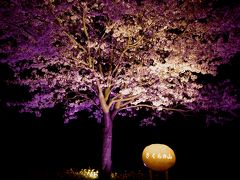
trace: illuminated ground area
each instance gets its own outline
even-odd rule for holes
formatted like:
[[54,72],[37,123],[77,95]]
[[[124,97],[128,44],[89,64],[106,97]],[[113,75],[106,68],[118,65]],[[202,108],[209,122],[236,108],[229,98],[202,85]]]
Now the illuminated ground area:
[[[60,173],[58,175],[59,180],[66,179],[86,180],[97,179],[98,177],[98,170],[92,169],[75,169],[69,168],[71,169],[66,169],[64,170]],[[139,170],[137,171],[131,171],[117,172],[113,172],[111,176],[113,180],[145,180],[150,178],[150,174],[149,171],[145,171]],[[165,173],[161,172],[151,172],[151,175],[153,179],[165,179]],[[173,178],[171,177],[171,179],[175,179]]]
[[70,169],[68,170],[65,172],[63,172],[67,174],[66,175],[75,177],[92,179],[97,179],[98,177],[98,172],[99,174],[98,170],[92,169],[83,169],[76,171],[72,170],[74,169]]
[[[35,169],[28,172],[23,170],[21,171],[16,170],[16,171],[8,173],[8,177],[11,179],[18,180],[91,180],[98,179],[98,173],[99,171],[95,169],[89,169],[69,168],[64,168],[62,169],[58,169],[58,170],[54,172],[44,169]],[[149,179],[149,171],[144,171],[140,170],[136,171],[130,171],[124,170],[126,171],[117,172],[113,172],[111,178],[112,176],[112,180],[145,180]],[[156,172],[152,173],[153,180],[156,179],[164,179],[164,174]],[[177,179],[170,176],[169,176],[172,180]]]
[[[69,168],[71,169],[68,169],[59,174],[58,176],[60,179],[63,178],[80,179],[97,179],[99,171],[94,169],[75,169]],[[133,178],[138,179],[140,180],[145,178],[145,177],[144,173],[140,171],[136,172],[130,171],[132,172],[128,172],[126,171],[122,173],[113,172],[111,176],[113,180],[114,179],[128,179]]]
[[[66,168],[62,168],[55,171],[43,169],[31,169],[31,171],[25,170],[24,169],[18,170],[13,170],[6,175],[10,178],[8,179],[21,180],[91,180],[98,179],[98,170],[94,169]],[[217,168],[213,166],[211,171],[204,168],[200,169],[192,171],[193,170],[192,166],[189,166],[189,169],[181,169],[181,172],[177,172],[173,169],[169,170],[168,175],[168,180],[187,180],[206,179],[211,179],[223,177],[230,180],[239,178],[239,174],[237,174],[236,168],[233,168],[231,172],[229,168],[224,174],[223,170],[219,171],[214,168]],[[158,172],[154,171],[150,172],[147,168],[143,170],[135,170],[137,171],[129,170],[113,171],[112,176],[112,180],[149,180],[151,175],[153,180],[161,180],[159,179],[165,180],[166,174],[162,172]]]

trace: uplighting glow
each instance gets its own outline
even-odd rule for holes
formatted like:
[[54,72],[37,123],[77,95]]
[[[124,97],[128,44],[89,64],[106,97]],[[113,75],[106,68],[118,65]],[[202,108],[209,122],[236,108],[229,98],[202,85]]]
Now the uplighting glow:
[[[99,175],[99,171],[94,169],[82,169],[79,171],[74,171],[71,169],[67,171],[67,175],[68,174],[76,176],[83,177],[89,179],[97,179]],[[117,176],[117,173],[112,173],[111,176],[113,178]]]

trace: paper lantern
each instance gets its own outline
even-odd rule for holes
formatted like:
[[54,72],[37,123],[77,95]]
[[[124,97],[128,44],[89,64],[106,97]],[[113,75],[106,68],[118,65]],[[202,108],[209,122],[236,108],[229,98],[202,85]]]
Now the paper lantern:
[[144,165],[151,169],[151,170],[160,171],[165,171],[167,170],[175,164],[176,160],[176,158],[174,152],[171,148],[166,145],[162,144],[154,144],[147,146],[143,151],[142,155],[142,159],[144,163]]

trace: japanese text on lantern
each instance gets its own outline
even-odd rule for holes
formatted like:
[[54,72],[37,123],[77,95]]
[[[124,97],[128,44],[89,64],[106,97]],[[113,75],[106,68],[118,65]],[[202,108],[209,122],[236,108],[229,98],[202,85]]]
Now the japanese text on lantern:
[[167,154],[163,153],[164,154],[158,153],[159,154],[155,153],[151,153],[153,154],[147,153],[146,152],[146,156],[147,160],[150,156],[154,159],[156,158],[161,159],[172,159],[173,158],[171,154]]

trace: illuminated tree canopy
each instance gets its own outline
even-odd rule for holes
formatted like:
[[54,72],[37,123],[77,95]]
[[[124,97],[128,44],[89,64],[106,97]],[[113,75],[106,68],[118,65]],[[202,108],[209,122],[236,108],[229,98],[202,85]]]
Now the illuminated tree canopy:
[[[75,118],[78,111],[87,110],[99,121],[103,120],[106,127],[110,124],[116,115],[134,116],[141,107],[154,109],[154,116],[161,116],[161,112],[180,111],[188,110],[195,111],[203,110],[216,112],[221,111],[233,112],[239,108],[239,100],[235,94],[240,92],[233,88],[229,80],[213,84],[205,84],[198,79],[202,76],[209,75],[213,77],[217,75],[218,67],[229,62],[240,50],[240,20],[239,16],[240,6],[236,5],[230,7],[219,7],[217,11],[214,6],[218,1],[197,0],[181,1],[174,0],[164,1],[120,1],[102,0],[76,1],[72,0],[64,1],[30,1],[26,0],[22,1],[15,0],[0,2],[6,9],[1,12],[4,16],[0,23],[1,31],[1,39],[12,38],[14,43],[3,44],[2,48],[6,57],[0,61],[8,63],[15,73],[15,79],[8,84],[19,84],[27,87],[32,96],[31,100],[24,102],[9,102],[8,106],[18,106],[21,112],[33,112],[39,117],[42,109],[51,108],[60,103],[65,105],[65,122]],[[145,120],[146,125],[151,118]],[[178,110],[179,104],[182,108]]]
[[[11,1],[11,12],[1,23],[3,31],[11,30],[5,34],[5,38],[14,37],[18,45],[16,49],[7,47],[3,50],[12,55],[7,59],[15,73],[15,82],[28,87],[33,96],[32,100],[14,104],[22,107],[20,111],[35,112],[38,117],[41,113],[41,109],[53,107],[56,103],[62,103],[66,106],[65,117],[67,123],[69,119],[76,118],[75,113],[85,109],[92,112],[93,116],[99,120],[102,118],[103,112],[116,111],[121,115],[134,114],[133,109],[144,107],[154,108],[159,112],[173,108],[180,103],[187,109],[219,109],[231,110],[238,107],[235,97],[221,88],[225,92],[224,97],[217,87],[203,87],[197,80],[199,74],[210,74],[215,76],[219,65],[228,63],[230,58],[234,56],[239,50],[239,7],[237,6],[230,10],[215,11],[208,1],[190,1],[183,3],[176,1],[168,1],[164,3],[156,3],[146,0],[140,7],[133,1],[105,2],[96,0],[86,2],[70,1],[66,2],[50,1],[31,3],[27,1]],[[222,97],[211,100],[211,93]],[[199,90],[206,90],[200,95]]]

